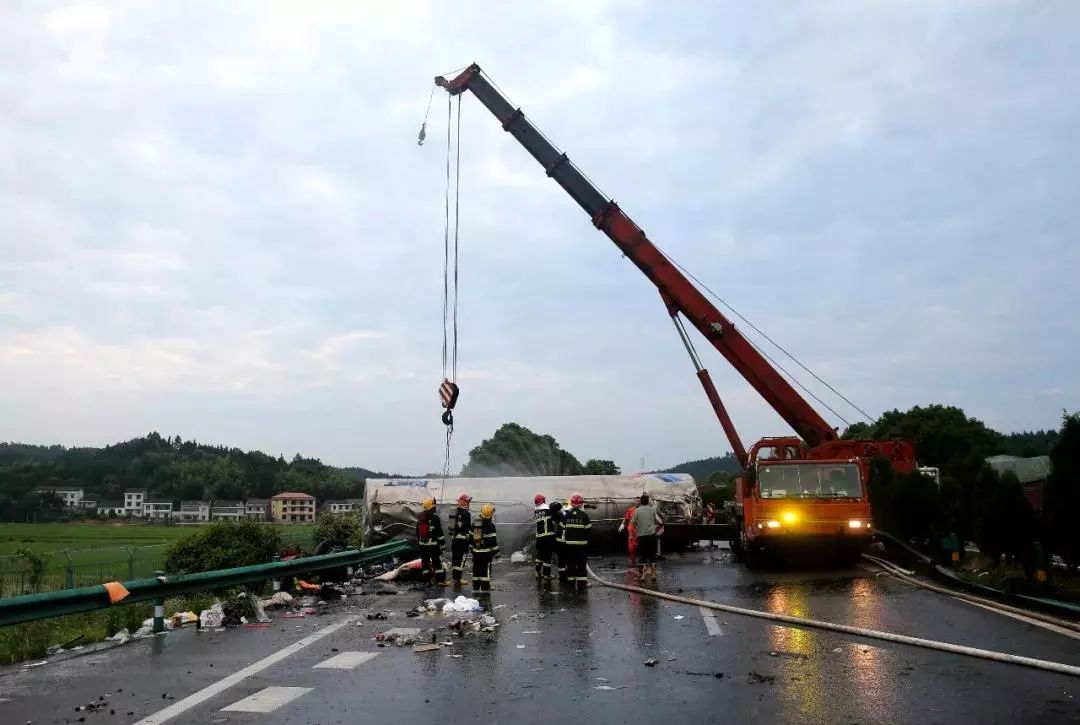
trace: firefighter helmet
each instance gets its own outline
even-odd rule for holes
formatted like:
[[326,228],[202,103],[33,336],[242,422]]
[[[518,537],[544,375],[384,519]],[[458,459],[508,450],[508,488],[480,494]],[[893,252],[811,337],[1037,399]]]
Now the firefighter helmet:
[[422,505],[424,511],[428,511],[435,508],[435,499],[432,497],[428,497],[423,500]]
[[491,519],[495,513],[495,509],[494,504],[488,503],[481,506],[480,517],[487,519]]
[[538,506],[546,502],[546,497],[542,494],[537,494],[534,498],[534,504]]
[[579,493],[576,493],[571,497],[570,502],[571,506],[575,508],[579,508],[583,506],[584,502],[583,496]]
[[472,499],[468,494],[463,493],[458,497],[458,502],[459,506],[468,507]]

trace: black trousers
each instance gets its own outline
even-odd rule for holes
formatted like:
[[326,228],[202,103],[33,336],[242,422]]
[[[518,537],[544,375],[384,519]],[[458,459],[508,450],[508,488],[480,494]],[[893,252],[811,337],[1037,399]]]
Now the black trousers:
[[437,545],[426,544],[420,543],[421,570],[422,576],[425,581],[433,581],[440,584],[445,582],[445,572],[441,558],[441,548]]
[[473,551],[472,557],[473,563],[473,574],[472,585],[474,591],[491,591],[491,565],[493,557],[493,552],[483,552]]
[[462,578],[464,560],[469,548],[469,543],[467,539],[460,539],[454,538],[451,544],[451,551],[452,575],[454,582],[460,582]]
[[558,576],[560,581],[564,582],[568,580],[568,557],[566,549],[566,545],[556,539],[555,550],[558,560]]
[[550,579],[552,575],[552,559],[555,552],[556,539],[554,535],[550,535],[536,538],[535,542],[536,550],[535,565],[537,577],[539,576]]
[[567,581],[572,584],[577,588],[584,588],[587,584],[587,574],[586,570],[587,554],[587,545],[583,544],[578,545],[564,544],[567,557]]

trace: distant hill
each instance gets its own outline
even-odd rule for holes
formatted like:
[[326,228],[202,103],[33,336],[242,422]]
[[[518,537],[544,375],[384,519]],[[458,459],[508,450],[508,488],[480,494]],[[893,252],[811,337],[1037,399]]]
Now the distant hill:
[[723,456],[702,459],[684,462],[662,469],[662,472],[679,473],[685,473],[691,475],[698,483],[703,483],[708,480],[709,476],[718,471],[728,473],[738,473],[740,469],[738,462],[732,453],[728,453]]
[[62,487],[79,487],[84,489],[86,497],[95,500],[122,500],[126,488],[145,488],[151,497],[178,500],[243,500],[249,498],[267,498],[281,491],[304,491],[321,500],[363,497],[365,478],[405,477],[370,470],[362,467],[338,468],[298,454],[288,461],[282,456],[165,436],[153,432],[145,436],[99,448],[67,448],[61,445],[43,446],[0,442],[0,521],[46,520],[45,516],[35,513],[44,499],[29,494],[37,488]]

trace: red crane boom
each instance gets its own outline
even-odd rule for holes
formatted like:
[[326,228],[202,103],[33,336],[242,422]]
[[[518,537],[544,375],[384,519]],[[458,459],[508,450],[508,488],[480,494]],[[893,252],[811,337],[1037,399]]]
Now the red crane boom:
[[837,433],[739,331],[665,256],[613,200],[607,197],[557,148],[544,137],[519,108],[515,108],[482,73],[478,65],[474,64],[452,79],[437,77],[434,81],[453,95],[469,90],[543,167],[547,175],[556,181],[587,213],[595,226],[606,234],[657,288],[694,363],[698,377],[742,466],[747,465],[747,453],[707,372],[702,366],[687,336],[679,315],[684,316],[796,432],[812,448],[837,440]]

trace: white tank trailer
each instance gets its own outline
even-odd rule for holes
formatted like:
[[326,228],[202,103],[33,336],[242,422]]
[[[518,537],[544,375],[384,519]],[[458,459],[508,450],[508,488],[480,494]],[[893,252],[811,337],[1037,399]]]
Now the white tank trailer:
[[625,512],[643,492],[648,494],[665,520],[664,549],[673,552],[689,544],[688,536],[680,524],[701,523],[702,504],[696,483],[690,475],[679,473],[656,473],[639,475],[457,478],[439,479],[367,479],[363,515],[367,546],[403,539],[415,544],[415,524],[424,498],[434,497],[445,528],[460,494],[467,493],[472,497],[471,510],[475,521],[483,504],[490,503],[496,506],[495,520],[501,552],[504,556],[529,547],[533,540],[534,496],[543,493],[549,502],[560,501],[566,506],[573,493],[581,493],[585,500],[585,509],[592,521],[592,552],[626,551],[625,534],[618,534],[617,530]]

